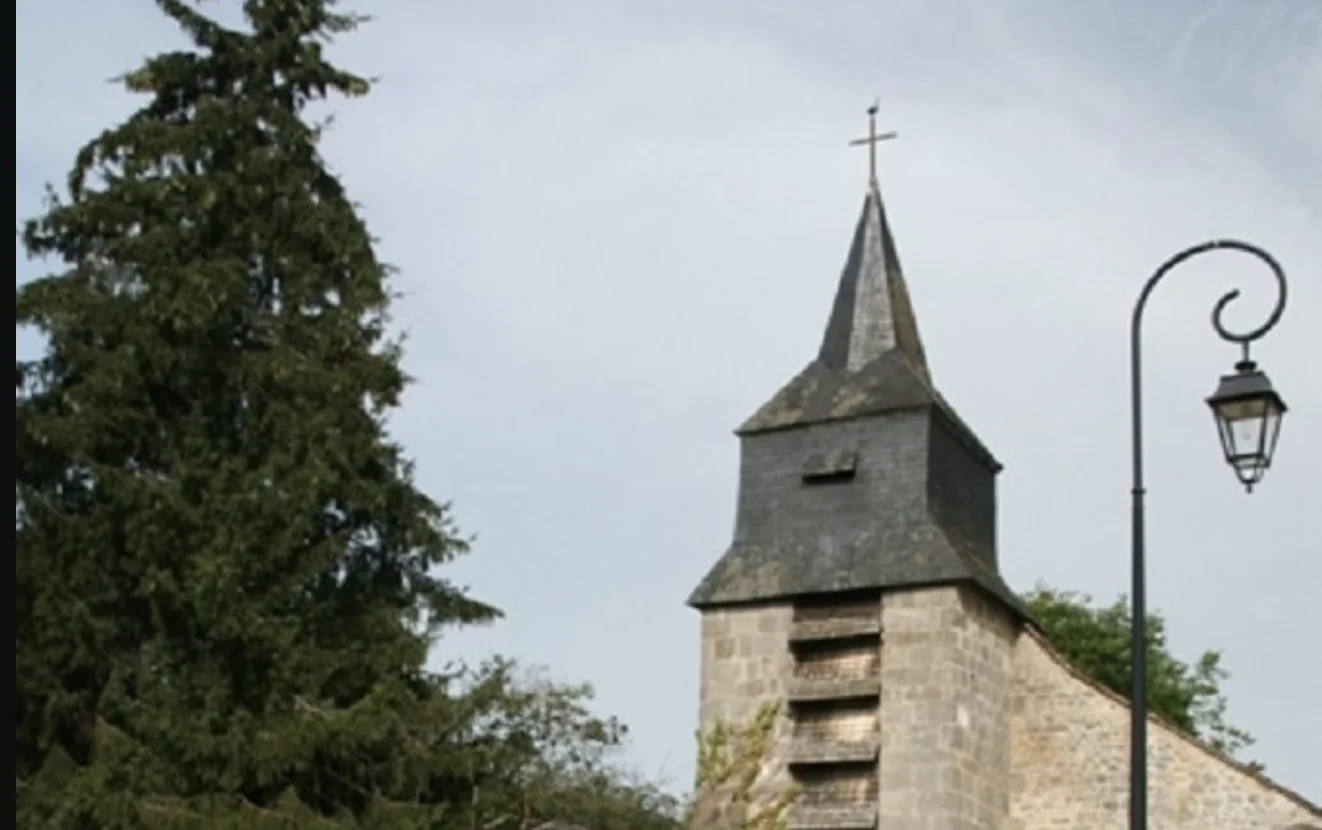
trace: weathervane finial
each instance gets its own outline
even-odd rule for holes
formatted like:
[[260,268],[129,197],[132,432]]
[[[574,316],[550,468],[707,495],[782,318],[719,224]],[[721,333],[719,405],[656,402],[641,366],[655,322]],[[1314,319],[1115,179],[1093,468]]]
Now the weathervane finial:
[[869,150],[869,186],[875,189],[878,185],[876,151],[877,146],[880,142],[896,138],[898,133],[892,131],[877,133],[877,115],[879,111],[879,100],[876,100],[867,110],[869,121],[869,131],[867,137],[856,139],[850,142],[850,146],[867,146]]

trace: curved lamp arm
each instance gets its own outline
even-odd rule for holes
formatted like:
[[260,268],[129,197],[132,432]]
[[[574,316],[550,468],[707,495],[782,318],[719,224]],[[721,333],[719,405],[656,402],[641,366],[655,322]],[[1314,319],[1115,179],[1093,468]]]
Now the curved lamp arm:
[[1223,250],[1248,253],[1267,265],[1275,279],[1277,290],[1277,302],[1265,322],[1256,328],[1244,333],[1233,332],[1224,325],[1222,317],[1226,307],[1240,296],[1240,289],[1233,289],[1222,296],[1213,307],[1211,320],[1213,327],[1222,339],[1245,347],[1262,337],[1278,324],[1286,306],[1288,291],[1284,270],[1274,256],[1258,246],[1238,240],[1213,240],[1189,248],[1176,254],[1163,263],[1144,285],[1134,309],[1131,327],[1131,341],[1136,364],[1139,351],[1141,322],[1149,297],[1159,282],[1174,268],[1189,260],[1206,253]]
[[1134,308],[1131,324],[1131,391],[1133,423],[1134,465],[1134,489],[1139,493],[1143,490],[1141,325],[1148,301],[1153,291],[1168,273],[1186,261],[1207,253],[1224,250],[1248,253],[1267,265],[1275,279],[1277,290],[1277,301],[1267,319],[1258,327],[1246,332],[1238,333],[1226,328],[1222,318],[1226,308],[1242,294],[1238,288],[1228,291],[1214,305],[1211,316],[1212,327],[1222,339],[1240,345],[1244,360],[1248,359],[1250,344],[1264,336],[1278,324],[1286,306],[1288,291],[1284,270],[1274,256],[1258,246],[1238,240],[1213,240],[1185,249],[1166,260],[1145,283]]

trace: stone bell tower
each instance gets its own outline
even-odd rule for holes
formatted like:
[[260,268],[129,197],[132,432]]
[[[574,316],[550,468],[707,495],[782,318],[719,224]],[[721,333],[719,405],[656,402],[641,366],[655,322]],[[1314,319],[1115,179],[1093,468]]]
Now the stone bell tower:
[[[789,822],[800,830],[1001,830],[1007,818],[1010,790],[1011,656],[1025,614],[999,574],[996,545],[995,458],[934,388],[875,173],[875,154],[870,181],[818,355],[739,428],[741,464],[733,543],[688,599],[702,614],[701,727],[745,721],[767,702],[781,705],[781,719],[759,792],[766,798],[793,782],[800,792]],[[873,120],[870,149],[880,140]]]

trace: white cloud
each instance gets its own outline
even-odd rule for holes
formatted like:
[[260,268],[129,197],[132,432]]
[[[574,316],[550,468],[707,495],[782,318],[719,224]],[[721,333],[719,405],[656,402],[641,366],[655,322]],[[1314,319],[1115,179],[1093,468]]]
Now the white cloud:
[[[1212,301],[1235,284],[1246,289],[1236,323],[1268,308],[1269,280],[1230,257],[1189,266],[1155,296],[1147,328],[1152,592],[1181,648],[1226,647],[1234,718],[1261,737],[1259,756],[1284,783],[1307,787],[1319,722],[1295,635],[1322,625],[1310,588],[1322,577],[1309,515],[1322,455],[1317,384],[1322,281],[1322,149],[1307,139],[1316,120],[1317,28],[1264,24],[1252,47],[1287,62],[1238,60],[1240,75],[1270,66],[1271,77],[1206,88],[1280,117],[1250,124],[1182,98],[1219,61],[1218,39],[1248,15],[1165,21],[1162,39],[1140,37],[1142,0],[1118,0],[1096,18],[1039,18],[1040,2],[913,1],[885,5],[727,4],[556,5],[398,6],[343,47],[346,60],[386,81],[365,103],[345,105],[328,153],[365,209],[409,295],[398,314],[412,332],[410,368],[421,379],[396,422],[432,491],[455,499],[462,523],[482,536],[475,556],[455,570],[511,613],[505,625],[444,644],[468,654],[494,647],[546,662],[562,677],[595,681],[606,706],[634,724],[638,762],[687,772],[696,693],[696,624],[681,600],[730,539],[737,424],[813,355],[862,195],[864,160],[844,145],[864,126],[861,110],[880,92],[885,122],[901,136],[882,149],[883,184],[937,383],[1003,460],[1001,557],[1011,581],[1024,588],[1038,578],[1112,597],[1127,581],[1127,331],[1129,308],[1145,276],[1174,249],[1211,237],[1239,235],[1273,249],[1293,273],[1291,305],[1280,328],[1257,352],[1292,408],[1276,468],[1251,500],[1237,493],[1200,402],[1235,356],[1206,326]],[[36,209],[32,175],[57,178],[79,142],[125,105],[96,84],[152,48],[164,29],[83,0],[20,1],[17,155],[20,214]],[[1113,41],[1092,41],[1091,27],[1131,33],[1136,64],[1175,66],[1166,74],[1133,73]],[[76,13],[86,25],[71,37],[61,23]],[[87,43],[79,62],[53,58]]]

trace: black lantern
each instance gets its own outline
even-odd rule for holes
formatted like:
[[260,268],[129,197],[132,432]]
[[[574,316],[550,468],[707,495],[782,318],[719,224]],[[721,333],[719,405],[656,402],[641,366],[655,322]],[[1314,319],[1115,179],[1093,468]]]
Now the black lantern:
[[1222,376],[1216,392],[1206,400],[1215,416],[1225,457],[1249,492],[1262,478],[1270,465],[1279,434],[1281,419],[1287,408],[1265,374],[1257,368],[1255,363],[1246,359],[1236,364],[1234,374]]

